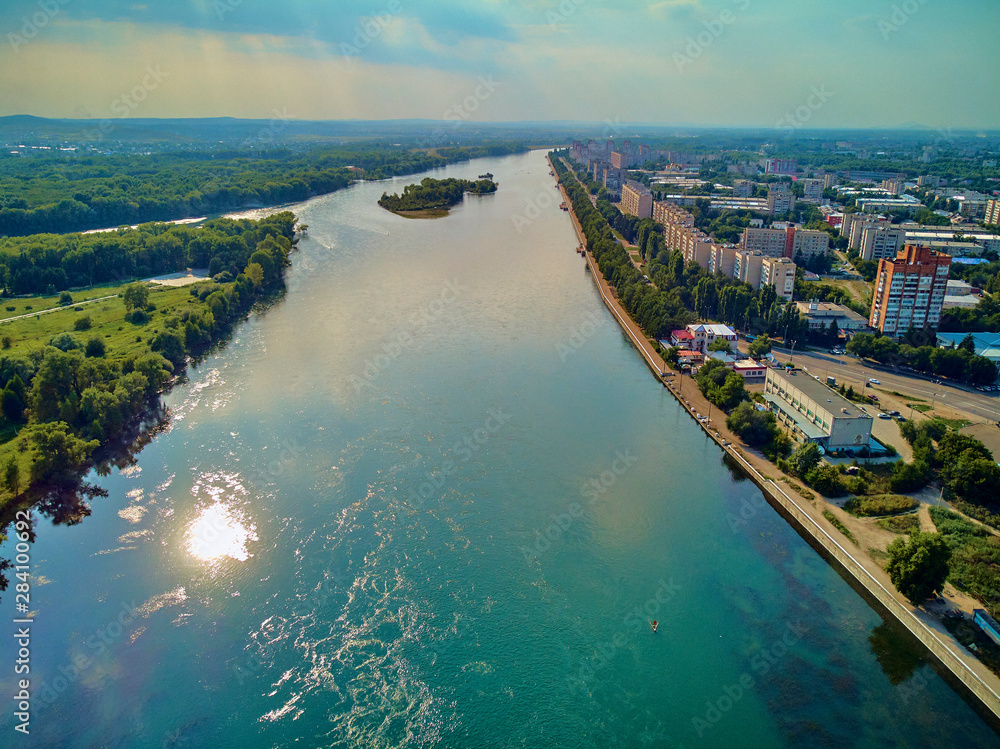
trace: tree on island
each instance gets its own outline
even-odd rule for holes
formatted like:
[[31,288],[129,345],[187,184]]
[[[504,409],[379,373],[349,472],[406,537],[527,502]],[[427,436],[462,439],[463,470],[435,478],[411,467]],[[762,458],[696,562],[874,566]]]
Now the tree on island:
[[951,552],[941,534],[917,532],[910,536],[909,542],[901,538],[895,539],[887,548],[889,561],[886,569],[895,587],[912,603],[916,605],[941,592],[948,574]]

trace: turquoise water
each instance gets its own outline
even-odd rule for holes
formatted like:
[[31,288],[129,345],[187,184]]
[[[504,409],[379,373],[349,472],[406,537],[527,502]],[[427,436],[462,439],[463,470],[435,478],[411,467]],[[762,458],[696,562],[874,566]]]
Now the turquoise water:
[[[70,747],[320,746],[399,747],[987,746],[997,738],[944,681],[893,649],[873,651],[868,639],[883,621],[764,503],[756,487],[730,472],[719,451],[654,380],[599,301],[541,153],[453,166],[434,174],[461,177],[492,171],[501,187],[495,196],[471,199],[442,221],[409,221],[384,212],[375,203],[387,185],[366,184],[306,203],[299,212],[311,229],[294,258],[285,299],[243,325],[225,348],[201,364],[169,396],[170,424],[127,468],[91,478],[109,494],[92,500],[90,517],[70,528],[39,519],[34,546],[31,738],[13,734],[10,710],[2,715],[3,745]],[[13,670],[3,667],[0,688],[14,694]],[[4,641],[0,656],[13,664],[12,643]],[[10,591],[0,607],[14,617]]]

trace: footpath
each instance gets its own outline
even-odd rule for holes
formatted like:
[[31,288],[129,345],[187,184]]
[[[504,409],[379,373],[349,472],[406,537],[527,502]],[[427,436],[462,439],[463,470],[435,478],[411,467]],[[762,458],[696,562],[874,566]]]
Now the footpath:
[[792,487],[801,485],[782,473],[761,454],[745,445],[725,427],[725,415],[702,395],[692,377],[672,373],[644,333],[623,308],[587,248],[586,239],[564,187],[560,183],[559,188],[570,209],[569,213],[580,244],[584,247],[586,260],[603,300],[657,378],[672,392],[679,402],[714,441],[738,463],[761,490],[767,500],[796,530],[825,559],[880,613],[892,616],[918,639],[932,655],[939,674],[971,702],[996,729],[1000,729],[1000,678],[961,646],[932,614],[922,608],[914,607],[896,591],[887,574],[865,552],[848,548],[841,541],[851,543],[822,516],[826,508],[836,515],[844,512],[823,502],[790,496],[779,486],[774,477]]

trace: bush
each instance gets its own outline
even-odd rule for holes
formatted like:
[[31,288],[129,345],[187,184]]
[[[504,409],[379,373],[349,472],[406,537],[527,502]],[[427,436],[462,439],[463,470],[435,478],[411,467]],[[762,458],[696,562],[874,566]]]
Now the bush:
[[144,325],[149,322],[149,317],[144,309],[136,309],[125,314],[125,320],[135,325]]
[[822,463],[808,472],[804,479],[808,485],[827,497],[833,498],[843,496],[846,492],[839,472],[833,465]]
[[83,316],[78,318],[74,322],[74,330],[79,331],[84,331],[89,330],[92,326],[92,322],[90,316]]
[[85,356],[88,358],[99,358],[104,356],[106,352],[104,341],[98,337],[94,337],[89,339],[85,347]]
[[940,593],[949,574],[949,563],[952,553],[942,534],[915,532],[908,541],[901,538],[895,539],[887,548],[889,559],[887,571],[895,587],[914,604],[919,604],[933,595]]
[[81,348],[81,344],[77,340],[67,333],[65,333],[51,339],[48,344],[65,352],[68,351]]
[[60,306],[67,306],[73,303],[73,299],[71,295],[68,291],[64,291],[60,294],[58,302]]
[[927,463],[921,460],[915,460],[912,464],[899,461],[894,465],[890,479],[890,489],[894,492],[906,493],[920,490],[927,484],[931,477],[931,471]]
[[755,447],[762,447],[773,441],[779,432],[775,417],[772,413],[758,410],[747,401],[738,405],[727,418],[726,422],[727,428],[735,434],[748,445]]
[[788,461],[789,469],[796,475],[800,477],[804,477],[821,462],[821,455],[818,444],[810,442],[802,444],[795,449]]
[[909,497],[891,494],[889,495],[882,495],[859,497],[854,497],[844,504],[844,510],[858,517],[871,517],[897,514],[911,511],[919,506],[919,502]]
[[8,336],[3,336],[2,341],[2,348],[7,349],[11,348],[12,342],[11,336],[7,335]]

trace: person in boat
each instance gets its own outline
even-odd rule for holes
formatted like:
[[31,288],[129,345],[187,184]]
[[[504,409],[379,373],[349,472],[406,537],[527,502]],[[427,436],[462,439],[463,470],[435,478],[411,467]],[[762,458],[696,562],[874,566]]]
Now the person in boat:
[[658,621],[653,620],[652,622],[651,620],[651,625],[653,632],[656,632],[658,628]]

